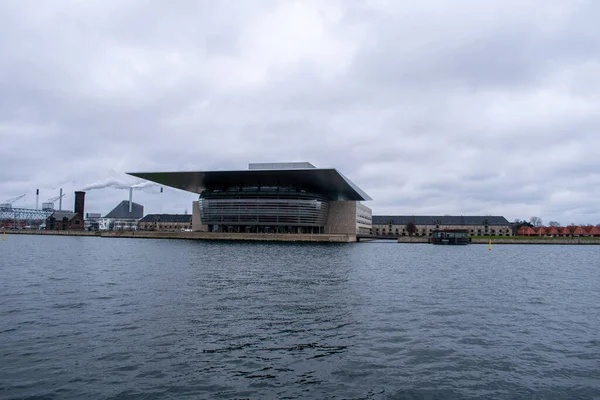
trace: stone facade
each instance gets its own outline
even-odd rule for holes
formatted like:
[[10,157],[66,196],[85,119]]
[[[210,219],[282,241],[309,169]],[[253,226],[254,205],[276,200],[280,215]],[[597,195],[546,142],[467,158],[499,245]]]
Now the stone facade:
[[[424,217],[418,216],[412,217],[373,217],[374,221],[372,227],[371,233],[375,235],[382,235],[399,237],[406,236],[410,236],[409,232],[407,228],[408,223],[413,221],[416,229],[412,236],[425,237],[430,236],[434,230],[453,229],[464,229],[468,230],[470,236],[512,236],[513,232],[509,222],[502,217],[461,217],[447,216],[435,217],[426,216]],[[473,223],[475,221],[480,223]]]
[[204,224],[202,224],[199,205],[199,201],[194,201],[192,205],[192,231],[197,232],[208,232],[208,225]]
[[372,211],[370,208],[359,202],[357,202],[356,213],[356,234],[369,234],[372,229]]
[[325,226],[325,233],[330,234],[356,234],[363,233],[368,234],[372,226],[372,212],[370,208],[356,201],[330,201],[329,206],[329,211],[327,223]]

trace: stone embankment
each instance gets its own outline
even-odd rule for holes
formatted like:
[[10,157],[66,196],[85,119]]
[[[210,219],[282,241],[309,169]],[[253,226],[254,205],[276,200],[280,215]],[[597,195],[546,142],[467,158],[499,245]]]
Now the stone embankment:
[[7,236],[15,234],[24,235],[37,235],[60,236],[101,236],[100,232],[88,231],[57,231],[35,230],[8,230],[4,231],[0,230],[0,233],[5,232]]
[[242,241],[265,241],[288,242],[310,242],[333,243],[345,243],[356,242],[356,235],[330,234],[263,234],[200,232],[164,232],[142,231],[114,231],[100,232],[78,231],[22,231],[7,231],[7,235],[16,234],[51,235],[74,236],[96,236],[106,238],[136,238],[159,239],[211,240]]
[[[515,238],[507,237],[503,238],[492,238],[492,244],[511,244],[534,245],[600,245],[600,238],[570,237],[513,237]],[[428,243],[428,239],[425,237],[398,237],[398,243]],[[482,237],[480,238],[472,238],[472,244],[488,244],[491,239]]]
[[[84,236],[111,238],[137,238],[162,239],[209,240],[248,241],[304,242],[339,243],[349,243],[358,241],[355,235],[332,234],[263,234],[196,232],[168,232],[134,231],[112,232],[67,231],[21,230],[14,231],[10,230],[5,234],[35,235]],[[492,244],[549,245],[600,245],[600,238],[570,237],[506,237],[502,238],[492,238]],[[427,237],[399,237],[397,243],[428,243]],[[481,238],[472,238],[472,244],[489,244],[489,238],[479,237]]]
[[163,232],[141,231],[130,231],[128,232],[102,232],[101,236],[115,238],[119,237],[138,238],[182,239],[195,240],[217,240],[240,241],[267,241],[290,242],[332,242],[341,243],[356,242],[356,235],[328,234],[273,234],[241,233],[201,232]]

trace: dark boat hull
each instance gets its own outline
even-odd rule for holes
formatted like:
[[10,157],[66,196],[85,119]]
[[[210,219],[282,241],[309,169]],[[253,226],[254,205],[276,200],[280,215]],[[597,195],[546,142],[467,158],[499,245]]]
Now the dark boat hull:
[[443,245],[466,245],[472,242],[470,238],[446,238],[442,239],[436,238],[431,238],[427,241],[432,244]]

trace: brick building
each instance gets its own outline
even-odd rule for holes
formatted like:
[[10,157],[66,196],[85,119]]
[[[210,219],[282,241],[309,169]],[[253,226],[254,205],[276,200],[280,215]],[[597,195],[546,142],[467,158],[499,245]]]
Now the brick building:
[[168,231],[172,232],[177,231],[186,231],[192,229],[192,215],[183,214],[148,214],[138,222],[138,229],[144,231]]
[[452,216],[447,215],[443,216],[372,216],[372,234],[393,236],[397,237],[402,236],[409,236],[409,232],[407,228],[410,224],[414,224],[415,229],[414,236],[430,236],[433,231],[439,229],[465,229],[469,231],[470,236],[512,236],[512,230],[509,222],[504,216]]
[[69,211],[54,211],[46,220],[46,230],[84,230],[84,222],[82,216],[78,213],[73,212]]
[[532,227],[524,226],[518,229],[517,236],[558,237],[600,237],[600,227],[594,226],[578,226],[556,227]]

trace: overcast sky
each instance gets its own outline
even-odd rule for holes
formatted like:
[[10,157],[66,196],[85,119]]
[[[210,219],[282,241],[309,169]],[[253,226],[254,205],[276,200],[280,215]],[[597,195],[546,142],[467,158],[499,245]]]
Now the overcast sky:
[[[65,208],[73,208],[73,192],[93,183],[112,180],[128,184],[140,182],[124,174],[131,171],[245,169],[249,162],[308,161],[319,167],[335,167],[374,198],[368,204],[375,214],[421,214],[504,215],[510,220],[538,216],[563,223],[600,223],[600,2],[591,0],[437,0],[401,1],[389,0],[220,1],[64,0],[57,1],[3,0],[0,4],[0,200],[26,193],[27,197],[14,206],[35,206],[35,188],[41,191],[40,202],[58,194],[60,186],[66,191]],[[190,212],[194,194],[152,187],[135,191],[135,201],[146,205],[146,212]],[[127,190],[107,188],[87,191],[86,211],[106,213],[128,195]]]

